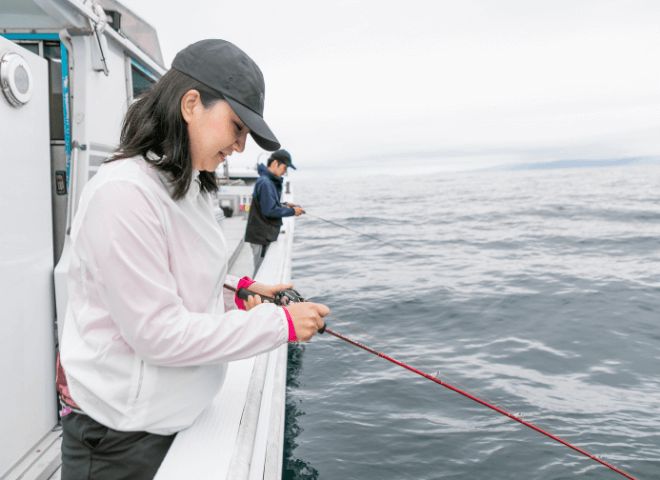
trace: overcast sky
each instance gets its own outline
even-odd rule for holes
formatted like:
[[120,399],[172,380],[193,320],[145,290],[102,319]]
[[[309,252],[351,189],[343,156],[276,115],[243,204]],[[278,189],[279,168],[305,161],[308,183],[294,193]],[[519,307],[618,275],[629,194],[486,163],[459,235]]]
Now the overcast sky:
[[[266,79],[266,120],[302,171],[315,172],[337,162],[343,167],[364,165],[377,170],[380,161],[405,173],[421,171],[469,170],[499,163],[660,156],[660,1],[558,0],[443,1],[335,0],[236,1],[198,0],[167,2],[160,0],[124,0],[125,4],[156,27],[167,67],[178,50],[203,38],[223,38],[236,44],[258,63]],[[252,143],[244,155],[252,162],[261,151]]]

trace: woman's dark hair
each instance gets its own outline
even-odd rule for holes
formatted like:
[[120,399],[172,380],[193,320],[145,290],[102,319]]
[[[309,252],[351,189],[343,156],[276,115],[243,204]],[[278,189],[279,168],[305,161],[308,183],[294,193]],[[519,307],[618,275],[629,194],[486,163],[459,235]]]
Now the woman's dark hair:
[[[191,183],[193,169],[187,124],[181,114],[181,101],[185,93],[192,89],[199,91],[203,106],[208,109],[223,98],[222,94],[210,88],[189,76],[171,68],[159,81],[141,95],[129,108],[122,125],[119,149],[107,162],[141,155],[146,161],[165,174],[173,185],[172,199],[176,201],[184,197]],[[218,190],[215,172],[201,171],[199,177],[202,191],[213,192]],[[151,151],[152,157],[147,156]]]

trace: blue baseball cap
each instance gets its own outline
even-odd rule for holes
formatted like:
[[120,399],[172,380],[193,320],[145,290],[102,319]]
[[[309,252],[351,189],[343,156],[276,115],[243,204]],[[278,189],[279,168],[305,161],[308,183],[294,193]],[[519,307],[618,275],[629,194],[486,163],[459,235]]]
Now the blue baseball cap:
[[278,150],[271,154],[270,159],[277,160],[280,164],[284,164],[293,169],[296,170],[296,167],[292,164],[291,160],[291,156],[288,151],[282,149]]

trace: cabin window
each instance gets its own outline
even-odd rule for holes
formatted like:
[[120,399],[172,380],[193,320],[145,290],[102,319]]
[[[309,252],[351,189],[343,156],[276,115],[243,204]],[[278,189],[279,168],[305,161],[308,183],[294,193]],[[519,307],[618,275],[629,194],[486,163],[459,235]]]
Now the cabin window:
[[147,74],[139,69],[136,65],[132,65],[131,70],[132,74],[133,96],[134,99],[138,98],[143,92],[149,89],[152,85],[156,83],[155,80],[147,76]]
[[50,124],[51,140],[64,140],[64,121],[63,98],[62,75],[61,46],[59,42],[44,42],[44,57],[49,61],[49,90],[50,112]]
[[51,141],[64,141],[64,119],[63,98],[61,49],[60,42],[55,40],[17,40],[16,43],[35,54],[43,57],[48,61],[49,67],[49,93],[50,137]]
[[40,55],[39,48],[39,42],[32,42],[28,43],[18,42],[21,46],[27,50],[28,50],[36,55]]

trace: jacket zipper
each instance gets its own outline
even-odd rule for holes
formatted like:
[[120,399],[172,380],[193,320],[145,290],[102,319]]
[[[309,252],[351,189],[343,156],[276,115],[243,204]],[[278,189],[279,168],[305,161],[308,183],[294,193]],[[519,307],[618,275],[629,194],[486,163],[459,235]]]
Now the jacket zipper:
[[143,380],[144,368],[144,361],[141,361],[140,372],[139,378],[136,395],[134,401],[137,401],[138,398],[141,390]]

